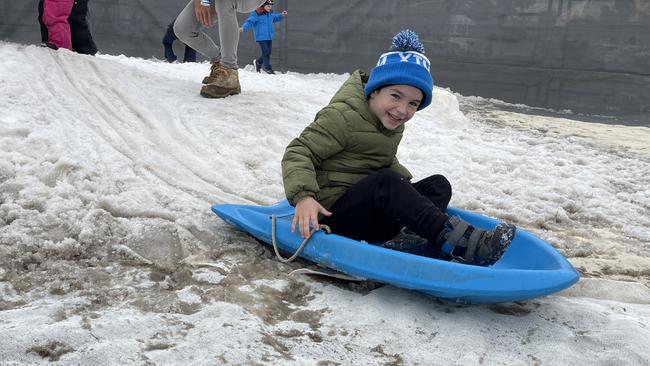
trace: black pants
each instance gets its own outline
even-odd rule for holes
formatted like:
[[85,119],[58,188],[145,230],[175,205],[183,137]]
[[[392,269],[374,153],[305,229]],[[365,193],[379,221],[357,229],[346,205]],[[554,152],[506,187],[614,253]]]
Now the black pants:
[[261,55],[257,60],[257,64],[261,66],[264,70],[269,71],[273,70],[270,62],[270,58],[272,50],[272,43],[271,39],[266,41],[259,41],[257,42],[259,46],[261,51]]
[[[173,27],[175,21],[168,25],[166,32],[162,40],[162,43],[164,47],[164,55],[165,59],[169,62],[173,62],[177,60],[177,56],[175,54],[173,50],[173,43],[178,39],[174,32]],[[184,44],[184,55],[183,62],[196,62],[197,56],[196,51],[189,46]]]
[[328,225],[334,233],[358,240],[364,240],[370,243],[378,243],[387,241],[396,235],[401,228],[405,226],[431,243],[436,243],[438,235],[442,230],[448,217],[444,212],[451,198],[452,191],[450,183],[444,176],[434,175],[412,184],[392,169],[381,169],[362,180],[353,186],[333,204],[330,210],[334,215],[322,218],[321,223]]
[[[92,37],[87,19],[88,9],[88,0],[75,0],[70,14],[68,18],[68,22],[70,26],[72,47],[74,51],[83,54],[93,55],[97,53],[97,47]],[[43,17],[43,4],[44,0],[40,0],[38,4],[38,18],[40,26],[41,40],[43,43],[48,42],[48,31],[42,19]]]
[[48,42],[48,30],[44,23],[43,19],[44,7],[44,0],[39,0],[38,7],[38,19],[40,27],[41,38],[41,42],[44,43]]

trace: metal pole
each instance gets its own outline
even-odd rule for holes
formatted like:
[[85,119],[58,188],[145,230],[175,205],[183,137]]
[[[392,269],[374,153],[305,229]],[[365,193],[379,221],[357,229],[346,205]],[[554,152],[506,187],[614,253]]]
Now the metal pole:
[[[290,17],[288,16],[284,18],[281,34],[281,52],[280,57],[281,71],[286,74],[287,71],[287,65],[288,49],[287,44],[288,22]],[[284,10],[289,11],[289,0],[284,0]]]

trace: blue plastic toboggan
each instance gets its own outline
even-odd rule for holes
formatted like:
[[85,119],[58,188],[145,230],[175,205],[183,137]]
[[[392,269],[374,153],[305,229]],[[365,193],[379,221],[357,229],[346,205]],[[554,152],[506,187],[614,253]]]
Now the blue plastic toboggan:
[[[321,230],[315,233],[301,253],[300,257],[349,276],[371,280],[425,293],[444,300],[467,303],[494,303],[527,300],[548,295],[569,287],[578,281],[579,275],[570,263],[548,243],[533,235],[518,228],[513,241],[504,254],[494,265],[487,267],[474,266],[425,257],[389,249],[354,240],[335,234],[328,234]],[[298,232],[292,233],[290,229],[294,208],[285,200],[270,206],[220,204],[212,206],[212,211],[227,222],[268,244],[272,244],[272,215],[276,216],[276,241],[280,250],[292,254],[300,247],[302,240]],[[490,230],[500,222],[496,219],[464,210],[450,207],[446,212],[451,216],[456,214],[476,227]]]

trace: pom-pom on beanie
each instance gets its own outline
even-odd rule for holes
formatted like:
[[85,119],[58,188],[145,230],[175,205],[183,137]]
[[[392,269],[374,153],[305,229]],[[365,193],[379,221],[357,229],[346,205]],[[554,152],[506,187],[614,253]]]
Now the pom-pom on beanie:
[[430,62],[424,54],[424,48],[415,32],[407,29],[399,32],[393,39],[389,51],[381,55],[377,63],[376,67],[372,69],[368,82],[364,89],[366,97],[379,88],[390,85],[409,85],[417,88],[423,92],[423,99],[417,110],[422,110],[430,104],[432,99],[433,80],[430,71]]

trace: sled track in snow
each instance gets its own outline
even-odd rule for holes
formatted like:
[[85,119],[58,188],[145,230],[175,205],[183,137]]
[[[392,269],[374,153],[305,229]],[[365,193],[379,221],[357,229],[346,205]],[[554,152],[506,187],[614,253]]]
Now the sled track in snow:
[[[90,130],[109,146],[130,161],[130,165],[136,175],[146,180],[150,175],[163,184],[188,194],[202,201],[209,201],[210,194],[225,195],[238,202],[253,202],[243,198],[232,188],[214,178],[219,169],[218,160],[212,158],[220,152],[205,148],[210,144],[200,143],[205,138],[198,133],[189,134],[178,113],[178,104],[174,101],[154,101],[156,93],[147,92],[147,87],[153,84],[161,88],[175,88],[175,85],[165,85],[165,81],[155,80],[146,83],[148,76],[143,76],[132,70],[123,70],[124,66],[107,60],[59,52],[47,51],[48,59],[41,58],[43,52],[30,52],[29,57],[45,71],[54,67],[61,72],[49,71],[49,75],[63,75],[57,78],[43,78],[43,83],[37,83],[33,88],[38,98],[51,98],[65,96],[67,101],[83,105],[83,114],[74,114],[63,108],[56,111],[49,109],[49,113],[59,116],[59,122],[65,125],[65,131],[77,131],[83,128]],[[141,100],[132,100],[128,94],[141,96]],[[190,186],[183,182],[193,182]],[[75,142],[67,141],[68,145]],[[188,179],[188,175],[195,177]]]

